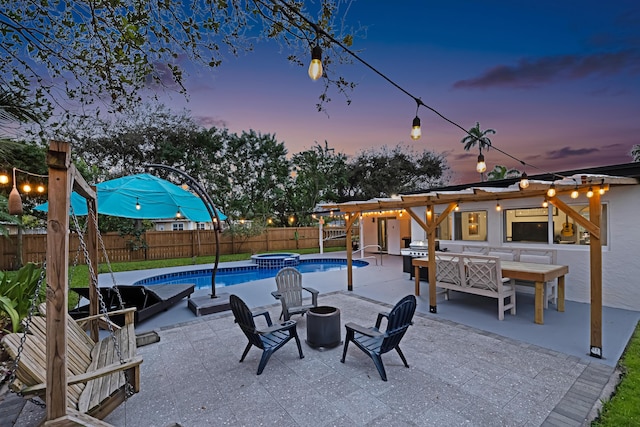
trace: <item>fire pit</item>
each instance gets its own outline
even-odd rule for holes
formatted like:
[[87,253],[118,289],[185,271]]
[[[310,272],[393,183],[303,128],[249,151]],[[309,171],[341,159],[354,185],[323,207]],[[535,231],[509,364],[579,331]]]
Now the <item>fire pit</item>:
[[307,337],[306,341],[309,346],[313,348],[332,348],[341,344],[340,319],[340,311],[337,307],[323,306],[310,308],[307,312]]

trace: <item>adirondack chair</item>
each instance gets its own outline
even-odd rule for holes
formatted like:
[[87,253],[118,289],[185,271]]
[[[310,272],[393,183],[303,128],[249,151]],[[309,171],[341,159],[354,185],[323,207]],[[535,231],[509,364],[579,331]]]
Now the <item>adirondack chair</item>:
[[[345,325],[346,331],[346,335],[341,363],[345,363],[345,359],[349,343],[351,341],[366,354],[372,359],[383,381],[387,381],[387,378],[384,366],[382,362],[381,355],[395,349],[406,367],[410,368],[399,346],[399,345],[408,328],[412,324],[412,320],[416,307],[416,298],[412,295],[408,295],[398,302],[392,310],[388,313],[384,312],[379,313],[377,319],[375,326],[367,328],[353,323],[348,323]],[[385,333],[379,330],[383,317],[387,319],[387,325]]]
[[[236,321],[249,341],[239,362],[243,362],[251,347],[254,346],[263,350],[262,356],[258,366],[257,375],[262,373],[268,361],[272,354],[293,338],[297,343],[300,359],[304,358],[299,337],[296,328],[296,322],[292,320],[288,320],[281,324],[273,324],[268,311],[252,312],[243,300],[236,295],[232,294],[229,299],[231,308]],[[264,316],[267,324],[267,328],[261,330],[256,328],[254,318],[260,316]]]
[[[72,411],[102,419],[126,399],[128,392],[137,393],[140,389],[140,365],[143,359],[136,355],[136,339],[133,321],[135,308],[119,310],[117,314],[124,315],[127,321],[123,327],[115,330],[113,334],[97,342],[92,341],[83,328],[71,316],[67,315],[67,340],[68,344],[67,357],[68,380],[67,407]],[[26,338],[22,333],[7,334],[2,340],[2,344],[13,360],[20,355],[18,366],[16,373],[17,378],[12,385],[13,390],[22,394],[25,398],[45,395],[47,373],[45,303],[39,307],[42,316],[33,316]],[[120,360],[114,346],[114,341],[118,343],[122,360]],[[25,340],[20,354],[20,344],[23,336]],[[105,315],[97,315],[90,318],[102,319]]]
[[[317,300],[319,291],[309,287],[302,287],[302,275],[297,269],[290,267],[285,267],[280,270],[276,276],[277,291],[272,292],[272,295],[282,303],[282,312],[280,318],[284,317],[285,321],[289,320],[292,315],[297,314],[304,315],[311,307],[317,307]],[[304,304],[302,290],[308,291],[311,295],[311,304]]]

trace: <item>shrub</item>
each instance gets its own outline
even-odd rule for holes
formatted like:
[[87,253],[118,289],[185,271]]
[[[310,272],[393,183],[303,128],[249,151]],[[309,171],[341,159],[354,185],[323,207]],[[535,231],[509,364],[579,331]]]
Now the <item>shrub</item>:
[[[0,328],[3,330],[8,330],[12,332],[19,332],[21,321],[27,316],[31,307],[33,296],[36,290],[41,273],[41,269],[32,263],[28,263],[15,273],[0,272]],[[38,303],[44,300],[42,289],[35,303]]]

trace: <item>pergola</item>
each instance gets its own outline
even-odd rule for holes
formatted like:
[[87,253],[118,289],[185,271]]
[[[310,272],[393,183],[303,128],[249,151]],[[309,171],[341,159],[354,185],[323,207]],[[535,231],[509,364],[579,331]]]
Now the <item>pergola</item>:
[[[427,234],[429,283],[436,283],[436,266],[435,255],[436,229],[458,205],[467,202],[495,201],[528,198],[538,198],[546,200],[588,231],[590,235],[590,293],[591,297],[590,324],[590,355],[602,359],[602,266],[601,219],[602,211],[600,190],[608,190],[610,186],[639,184],[635,178],[580,174],[553,181],[530,181],[530,185],[524,190],[518,183],[505,187],[472,187],[455,191],[440,191],[434,190],[426,193],[402,195],[395,197],[323,205],[324,209],[338,210],[345,215],[346,223],[347,267],[347,284],[349,292],[353,290],[351,229],[356,219],[366,212],[370,212],[401,209],[406,211]],[[558,198],[577,190],[581,194],[586,194],[591,189],[593,194],[589,199],[589,220]],[[429,296],[430,313],[437,313],[435,292],[431,292]],[[433,214],[435,205],[446,205],[445,209],[437,217]],[[553,183],[557,193],[552,197],[548,196],[547,192]],[[426,222],[421,212],[417,212],[416,208],[426,206]],[[419,287],[415,291],[419,296]]]

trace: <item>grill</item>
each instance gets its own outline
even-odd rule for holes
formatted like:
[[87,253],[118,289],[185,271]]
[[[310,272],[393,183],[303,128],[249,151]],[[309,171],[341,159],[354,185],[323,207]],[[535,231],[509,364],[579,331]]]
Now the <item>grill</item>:
[[[423,257],[428,255],[428,241],[412,241],[409,246],[408,255],[414,257]],[[440,248],[439,241],[435,241],[435,250],[439,252]]]

